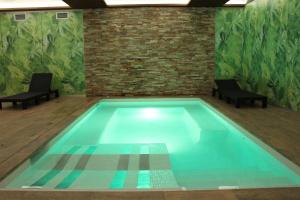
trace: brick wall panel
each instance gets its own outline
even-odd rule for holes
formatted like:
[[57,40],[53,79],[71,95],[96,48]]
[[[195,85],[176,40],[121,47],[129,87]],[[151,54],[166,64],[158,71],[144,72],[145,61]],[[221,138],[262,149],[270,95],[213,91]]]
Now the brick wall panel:
[[213,82],[214,74],[214,42],[215,38],[214,31],[214,23],[215,9],[211,8],[124,8],[108,9],[84,10],[85,38],[85,56],[87,91],[87,96],[156,95],[189,95],[206,94],[210,93]]

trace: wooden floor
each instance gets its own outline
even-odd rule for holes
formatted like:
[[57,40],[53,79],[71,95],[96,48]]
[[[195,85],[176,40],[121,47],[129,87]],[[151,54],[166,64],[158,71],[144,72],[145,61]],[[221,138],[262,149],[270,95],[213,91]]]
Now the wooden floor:
[[[97,98],[87,98],[80,96],[69,96],[53,100],[31,108],[27,110],[22,110],[19,108],[13,108],[8,105],[0,113],[0,180],[10,172],[64,128],[84,111],[98,100]],[[167,192],[162,191],[154,192],[101,192],[39,191],[0,191],[0,200],[5,200],[26,199],[30,200],[39,199],[49,199],[54,200],[58,199],[69,200],[120,199],[132,199],[179,200],[197,199],[214,200],[300,200],[300,188],[288,188],[284,189],[266,189],[244,190],[211,191]],[[203,96],[202,98],[233,120],[239,124],[295,163],[300,166],[300,112],[295,112],[285,109],[274,107],[270,107],[267,109],[261,109],[261,107],[236,109],[233,105],[228,105],[222,101],[208,96]]]

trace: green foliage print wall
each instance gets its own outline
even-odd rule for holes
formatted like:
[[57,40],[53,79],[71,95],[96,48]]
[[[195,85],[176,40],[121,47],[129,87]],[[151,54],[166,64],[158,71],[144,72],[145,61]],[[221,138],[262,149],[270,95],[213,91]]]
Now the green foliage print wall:
[[85,88],[83,56],[83,19],[82,12],[78,11],[73,11],[69,12],[69,19],[63,20],[56,20],[56,12],[51,11],[47,12],[30,12],[26,13],[27,19],[24,21],[14,21],[14,13],[4,13],[0,14],[0,95],[9,95],[27,90],[32,73],[37,72],[51,72],[54,74],[53,87],[59,89],[62,94],[83,94]]
[[237,78],[243,88],[262,94],[267,95],[273,103],[296,110],[300,110],[300,11],[300,0],[256,0],[243,9],[239,8],[222,8],[217,11],[216,22],[216,78]]

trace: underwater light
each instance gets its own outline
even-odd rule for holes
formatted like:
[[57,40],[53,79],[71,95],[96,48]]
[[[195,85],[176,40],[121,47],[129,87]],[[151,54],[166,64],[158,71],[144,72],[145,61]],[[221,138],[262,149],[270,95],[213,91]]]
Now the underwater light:
[[177,5],[184,6],[189,4],[191,0],[104,0],[106,4],[106,5],[111,6],[132,6],[149,5]]
[[141,114],[143,118],[150,119],[155,119],[159,117],[160,116],[160,112],[159,109],[153,108],[145,108],[141,110]]

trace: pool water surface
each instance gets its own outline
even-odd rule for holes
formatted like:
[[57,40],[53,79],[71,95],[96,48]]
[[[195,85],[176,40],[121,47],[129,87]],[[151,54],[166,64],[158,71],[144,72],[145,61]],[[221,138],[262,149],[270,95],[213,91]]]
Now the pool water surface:
[[0,187],[8,189],[61,189],[84,190],[189,190],[216,189],[258,188],[279,187],[300,187],[299,167],[295,165],[200,99],[192,99],[128,99],[102,100],[91,108],[61,133],[37,154],[30,158],[3,181]]

